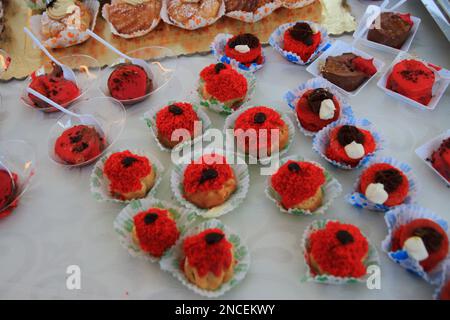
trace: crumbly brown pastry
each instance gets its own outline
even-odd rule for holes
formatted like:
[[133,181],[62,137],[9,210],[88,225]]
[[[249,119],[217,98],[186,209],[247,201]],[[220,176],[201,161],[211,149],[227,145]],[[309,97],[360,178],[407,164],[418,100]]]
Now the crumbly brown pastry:
[[270,3],[275,2],[272,0],[225,0],[226,10],[226,12],[238,11],[251,12],[255,12],[258,8]]
[[183,23],[187,22],[194,17],[197,16],[201,17],[205,19],[211,19],[217,17],[220,8],[221,2],[220,0],[170,0],[167,9],[169,17],[173,20]]

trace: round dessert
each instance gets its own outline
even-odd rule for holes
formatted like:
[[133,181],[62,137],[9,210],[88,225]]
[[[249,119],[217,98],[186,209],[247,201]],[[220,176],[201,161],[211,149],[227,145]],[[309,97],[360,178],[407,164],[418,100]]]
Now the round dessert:
[[382,204],[388,206],[396,206],[402,204],[407,196],[409,191],[409,182],[407,177],[402,171],[391,165],[386,163],[377,163],[372,165],[363,172],[360,179],[359,191],[367,197],[371,201],[376,204]]
[[433,167],[434,168],[449,182],[450,182],[450,137],[443,141],[439,148],[432,153],[431,160],[430,160]]
[[331,130],[330,135],[330,141],[326,151],[326,157],[337,162],[353,167],[357,166],[362,158],[369,154],[374,152],[376,148],[376,143],[370,131],[362,129],[352,125],[342,125],[344,126],[339,126]]
[[249,33],[245,33],[232,37],[227,43],[225,47],[225,55],[249,67],[252,63],[261,64],[263,63],[262,48],[261,44],[258,38],[254,35]]
[[[289,128],[278,112],[271,108],[263,106],[258,106],[247,109],[243,112],[237,118],[234,125],[234,135],[237,140],[237,147],[242,150],[244,150],[246,154],[250,154],[259,158],[263,158],[272,154],[277,151],[283,150],[287,145],[289,141]],[[274,131],[275,129],[278,134],[278,141],[272,142]]]
[[370,28],[368,32],[367,39],[393,48],[400,49],[409,37],[410,30],[411,30],[414,24],[412,20],[410,14],[403,14],[391,12],[383,12],[374,22]]
[[308,162],[296,161],[290,160],[278,169],[278,170],[271,178],[271,184],[273,188],[281,197],[281,205],[286,209],[290,209],[292,208],[304,210],[314,211],[322,205],[323,197],[323,192],[322,188],[326,181],[325,175],[323,169],[312,163]]
[[156,115],[156,121],[157,137],[161,144],[168,148],[172,149],[177,145],[182,142],[182,137],[172,141],[172,134],[177,130],[184,129],[188,131],[191,139],[197,135],[202,133],[200,132],[195,132],[195,122],[200,120],[196,112],[190,103],[177,102],[161,109]]
[[307,62],[319,46],[322,40],[322,36],[320,31],[314,30],[308,23],[302,22],[298,22],[292,27],[286,30],[284,34],[284,50],[295,53],[301,58],[303,62]]
[[96,130],[94,127],[83,125],[77,125],[66,130],[56,139],[54,150],[55,154],[62,160],[68,164],[72,165],[81,164],[93,159],[100,155],[106,147],[105,140]]
[[229,281],[233,277],[234,271],[235,260],[233,252],[233,245],[228,241],[224,233],[221,229],[216,228],[212,229],[208,229],[198,234],[186,238],[183,243],[183,252],[185,257],[181,264],[181,268],[189,281],[204,290],[216,290],[223,284]]
[[345,224],[335,221],[329,221],[323,229],[317,230],[310,234],[309,239],[307,239],[306,252],[307,262],[311,268],[313,275],[330,275],[338,277],[345,277],[360,278],[366,275],[367,271],[366,266],[363,264],[368,256],[369,246],[368,241],[356,226],[349,224]]
[[391,247],[391,251],[395,252],[404,249],[412,259],[417,260],[426,272],[432,271],[439,263],[445,259],[449,252],[449,241],[446,231],[437,223],[429,219],[416,219],[404,225],[399,226],[393,233]]
[[151,208],[143,212],[138,213],[133,219],[134,225],[132,231],[132,239],[142,250],[157,258],[161,257],[166,251],[168,249],[173,246],[178,239],[180,234],[175,221],[173,219],[169,211],[158,208]]
[[225,0],[225,3],[226,13],[230,12],[239,11],[240,11],[248,13],[254,13],[260,8],[268,4],[275,2],[274,0],[252,0],[248,1],[234,0]]
[[[61,67],[53,63],[53,69],[51,73],[37,76],[36,73],[32,73],[29,87],[34,90],[60,105],[65,106],[76,99],[80,94],[80,90],[75,83],[64,78]],[[31,94],[29,92],[28,96],[33,103],[38,108],[53,108],[52,106]]]
[[200,160],[190,164],[186,168],[183,180],[184,196],[187,200],[202,209],[208,209],[219,206],[228,200],[237,188],[237,181],[233,170],[230,165],[226,163],[225,157],[215,154],[204,155]]
[[227,107],[235,110],[243,104],[248,92],[248,84],[246,78],[241,74],[230,66],[222,63],[212,64],[201,71],[200,76],[200,84],[199,91],[201,96],[206,100],[216,99]]
[[447,281],[445,285],[442,287],[439,298],[441,300],[450,300],[450,281]]
[[11,178],[10,174],[5,170],[1,170],[0,168],[0,213],[4,208],[5,210],[6,206],[10,204],[16,194],[17,187],[16,189],[17,176],[13,172]]
[[313,132],[317,132],[338,119],[340,115],[341,106],[336,97],[326,89],[322,88],[312,89],[305,92],[299,100],[296,107],[296,111],[297,117],[302,127],[307,130]]
[[417,60],[402,60],[394,66],[391,73],[388,78],[386,85],[387,88],[404,96],[420,103],[426,106],[430,103],[432,96],[433,86],[435,82],[435,73],[423,63]]
[[153,87],[153,83],[144,68],[140,66],[132,64],[121,64],[116,66],[114,71],[110,75],[107,83],[109,91],[112,97],[120,101],[136,99],[143,97],[152,91]]
[[121,152],[113,153],[105,162],[103,172],[110,182],[109,186],[110,192],[113,197],[122,200],[130,200],[144,198],[153,186],[154,186],[156,178],[156,174],[148,158],[134,154],[128,150]]

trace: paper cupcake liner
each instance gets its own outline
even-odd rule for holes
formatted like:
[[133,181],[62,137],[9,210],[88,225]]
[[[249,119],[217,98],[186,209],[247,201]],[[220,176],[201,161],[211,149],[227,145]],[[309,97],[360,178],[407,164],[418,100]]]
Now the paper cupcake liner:
[[[163,256],[160,262],[161,269],[170,273],[185,286],[199,295],[210,298],[215,298],[221,296],[241,282],[245,278],[250,266],[250,254],[248,248],[239,235],[230,229],[220,221],[215,219],[212,219],[204,222],[197,226],[186,231],[177,242],[176,245]],[[234,267],[234,273],[232,278],[227,282],[221,285],[218,289],[213,291],[201,289],[194,284],[191,283],[180,268],[180,262],[184,257],[182,247],[183,242],[186,237],[194,235],[211,228],[219,228],[225,233],[227,240],[233,244],[233,252],[236,263]]]
[[399,250],[395,252],[391,252],[391,246],[393,234],[397,227],[404,225],[414,220],[423,218],[431,220],[438,224],[448,233],[448,222],[439,216],[429,210],[417,205],[401,205],[385,213],[385,219],[388,229],[388,234],[381,244],[383,250],[389,257],[392,260],[412,273],[422,278],[427,282],[433,285],[437,285],[443,280],[445,261],[443,261],[434,268],[434,269],[427,273],[424,270],[417,260],[410,258],[405,250]]
[[[363,172],[367,169],[372,165],[378,163],[386,163],[395,167],[404,173],[408,180],[409,184],[409,190],[407,196],[402,204],[412,204],[416,202],[417,195],[418,191],[418,182],[415,176],[411,167],[407,164],[390,157],[373,157],[369,162],[364,165]],[[376,204],[369,200],[367,198],[365,195],[357,191],[359,188],[361,176],[360,176],[355,183],[353,187],[354,192],[350,194],[346,195],[346,199],[349,203],[358,208],[362,209],[364,208],[370,210],[375,211],[386,212],[398,206],[388,206],[381,204]]]
[[249,23],[254,23],[268,16],[276,10],[281,7],[281,2],[279,1],[274,1],[274,2],[266,4],[258,8],[255,12],[233,11],[224,14],[228,17]]
[[295,9],[304,7],[313,3],[316,0],[297,0],[292,3],[289,3],[285,1],[281,0],[283,8],[284,7],[290,9]]
[[[280,114],[282,119],[286,124],[288,126],[289,138],[288,142],[285,148],[276,153],[272,153],[269,157],[263,158],[257,158],[251,155],[246,153],[238,148],[235,148],[238,150],[231,150],[228,143],[226,147],[229,152],[237,152],[242,158],[247,159],[249,163],[253,164],[258,163],[265,164],[269,163],[273,159],[281,156],[287,153],[293,142],[295,134],[295,127],[289,115],[278,110],[273,108],[270,108],[276,111]],[[230,134],[227,130],[234,129],[235,122],[240,115],[247,110],[257,106],[247,106],[242,108],[241,108],[226,118],[223,131],[227,139],[235,139],[234,136],[230,136]]]
[[132,201],[121,211],[114,221],[114,229],[118,234],[121,245],[129,252],[131,256],[153,262],[158,262],[162,258],[157,258],[142,250],[139,245],[134,242],[132,238],[132,231],[134,226],[134,222],[133,218],[138,214],[151,208],[157,208],[164,209],[169,211],[173,220],[176,222],[177,228],[180,233],[180,237],[184,234],[189,227],[195,222],[197,215],[193,212],[187,209],[178,207],[166,201],[155,199],[144,199]]
[[[184,173],[187,167],[186,160],[191,158],[190,154],[181,159],[179,163],[174,166],[171,176],[171,189],[177,201],[183,206],[195,211],[200,216],[204,218],[216,218],[231,212],[239,206],[245,198],[247,194],[249,186],[249,175],[248,168],[243,159],[239,159],[237,164],[227,161],[233,170],[237,181],[237,189],[226,202],[219,206],[209,209],[203,209],[198,207],[184,198],[184,189],[183,185]],[[209,150],[205,149],[202,154],[201,150],[194,152],[194,156],[193,159],[197,160],[203,155],[213,153],[219,154],[228,157],[232,157],[233,160],[236,160],[235,154],[229,153],[223,150],[213,149]]]
[[338,101],[341,107],[341,114],[338,120],[341,119],[353,119],[354,117],[353,111],[350,105],[348,104],[346,99],[326,80],[322,78],[317,77],[309,80],[307,82],[300,85],[293,90],[289,91],[284,95],[284,99],[289,106],[293,111],[298,127],[302,133],[306,136],[315,136],[318,132],[313,132],[306,129],[302,126],[300,121],[297,116],[296,111],[296,107],[298,102],[305,92],[312,89],[325,88],[334,95],[334,96]]
[[201,28],[213,24],[222,17],[225,13],[225,5],[223,1],[222,2],[220,8],[216,17],[211,19],[207,19],[197,16],[194,17],[187,21],[187,23],[183,23],[173,20],[169,17],[168,10],[168,4],[169,0],[162,0],[161,18],[165,23],[189,30],[193,30]]
[[268,177],[266,184],[265,193],[267,197],[275,203],[280,210],[282,212],[298,216],[306,215],[307,216],[324,214],[331,205],[336,198],[340,195],[342,191],[342,187],[340,183],[326,170],[318,163],[313,161],[306,160],[302,157],[298,155],[284,157],[280,162],[280,167],[286,163],[289,160],[309,162],[321,168],[324,172],[326,179],[325,184],[321,187],[323,192],[323,198],[322,205],[314,211],[298,209],[285,209],[281,204],[281,198],[271,185],[271,176]]
[[[30,17],[30,28],[45,47],[54,49],[59,48],[64,48],[76,45],[84,42],[90,38],[87,32],[71,29],[66,29],[61,32],[58,36],[46,39],[41,32],[42,27],[41,24],[41,15],[35,15]],[[93,0],[85,0],[83,2],[89,10],[91,14],[92,18],[91,25],[89,29],[93,31],[95,27],[96,23],[97,16],[99,11],[100,5],[99,1]]]
[[27,5],[30,9],[38,11],[42,11],[46,9],[46,1],[44,0],[35,0],[37,1],[26,0],[27,4]]
[[[289,61],[296,64],[302,65],[306,65],[310,63],[316,59],[319,55],[328,49],[331,45],[326,29],[320,25],[310,21],[306,21],[300,20],[300,21],[284,24],[278,27],[271,35],[269,39],[269,44],[284,57]],[[295,53],[288,51],[284,50],[284,35],[285,31],[300,22],[303,22],[313,26],[319,31],[321,32],[322,40],[318,47],[308,60],[306,62],[302,60],[300,56]]]
[[[385,141],[379,133],[375,131],[370,121],[363,119],[352,118],[350,119],[342,119],[335,122],[331,124],[324,128],[315,135],[313,142],[313,150],[318,153],[321,157],[333,165],[339,168],[347,170],[351,170],[360,168],[368,163],[375,154],[383,149]],[[329,136],[331,131],[335,128],[343,125],[352,125],[370,131],[374,139],[376,144],[376,148],[374,152],[368,154],[361,159],[358,165],[354,167],[329,159],[325,154],[326,149],[329,143]]]
[[444,286],[450,281],[450,258],[449,258],[445,261],[445,265],[444,269],[445,271],[440,284],[436,289],[433,295],[433,299],[436,300],[440,300],[440,296]]
[[154,139],[158,146],[162,151],[171,152],[180,148],[182,148],[186,145],[195,144],[196,141],[202,141],[205,134],[207,130],[211,129],[211,121],[209,117],[198,105],[192,104],[193,108],[197,114],[202,123],[202,127],[203,131],[202,134],[194,138],[194,139],[182,142],[176,146],[172,149],[168,148],[161,144],[157,136],[156,116],[158,112],[166,106],[177,101],[170,101],[166,104],[157,108],[153,108],[148,111],[144,114],[143,119],[146,123]]
[[91,192],[95,200],[102,202],[114,202],[124,204],[128,204],[132,202],[138,200],[122,200],[114,198],[110,193],[109,186],[110,182],[103,173],[105,161],[114,153],[123,151],[128,150],[133,153],[138,155],[147,157],[152,165],[152,170],[156,170],[156,174],[154,186],[152,188],[143,199],[153,198],[160,183],[162,179],[162,176],[164,169],[163,165],[156,158],[156,157],[148,152],[141,150],[126,149],[122,150],[118,150],[110,152],[103,156],[95,165],[91,174],[90,181],[90,186]]
[[[304,262],[306,266],[306,273],[302,281],[311,281],[323,284],[331,284],[338,285],[347,284],[362,283],[366,283],[369,276],[368,274],[360,278],[348,277],[339,277],[331,275],[314,275],[308,263],[307,254],[307,246],[308,240],[311,234],[316,231],[325,228],[328,222],[334,221],[338,222],[338,220],[332,220],[324,219],[322,220],[316,220],[311,223],[303,233],[302,242],[302,248],[303,252]],[[363,236],[367,239],[369,246],[368,255],[363,264],[368,268],[371,266],[375,266],[380,267],[379,259],[378,254],[375,247],[363,233]]]
[[261,64],[253,63],[251,65],[247,66],[243,64],[236,60],[225,55],[225,49],[227,42],[234,36],[231,34],[218,33],[211,45],[212,54],[216,57],[218,61],[226,64],[230,64],[237,65],[239,69],[244,71],[255,72],[263,67],[266,59],[263,50],[262,53],[263,61]]

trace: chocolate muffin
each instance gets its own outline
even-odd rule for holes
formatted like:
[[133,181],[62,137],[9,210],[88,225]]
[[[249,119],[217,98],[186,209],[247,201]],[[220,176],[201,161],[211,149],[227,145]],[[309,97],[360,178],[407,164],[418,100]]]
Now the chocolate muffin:
[[[403,15],[395,13],[389,12],[383,12],[378,19],[374,22],[369,30],[367,38],[368,40],[398,49],[400,49],[408,38],[411,28],[412,30],[413,23],[409,17],[409,15]],[[379,27],[377,25],[379,21]]]

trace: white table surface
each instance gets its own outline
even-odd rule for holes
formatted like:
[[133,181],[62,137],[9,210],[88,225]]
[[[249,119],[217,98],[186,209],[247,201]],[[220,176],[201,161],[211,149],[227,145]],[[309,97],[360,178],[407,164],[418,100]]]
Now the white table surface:
[[[23,139],[32,143],[37,151],[38,169],[32,188],[26,193],[13,215],[0,221],[0,299],[19,298],[31,299],[52,298],[77,299],[201,299],[170,275],[160,270],[158,265],[132,258],[120,245],[112,224],[122,207],[116,204],[97,203],[91,196],[88,182],[92,166],[80,169],[68,170],[51,162],[47,155],[47,134],[55,119],[23,106],[19,101],[19,92],[23,82],[0,83],[0,91],[3,98],[4,110],[0,115],[0,139]],[[381,258],[382,290],[368,290],[365,285],[335,286],[301,282],[305,267],[299,245],[302,233],[315,217],[296,217],[282,214],[264,194],[266,177],[260,176],[258,166],[251,166],[251,186],[248,196],[239,208],[222,218],[223,222],[239,232],[250,248],[252,262],[249,273],[243,282],[222,297],[226,299],[430,299],[434,288],[390,261],[381,251],[380,244],[386,234],[386,226],[382,214],[368,211],[358,211],[339,197],[328,211],[326,218],[335,218],[358,225],[376,246]],[[420,204],[431,209],[450,220],[448,190],[444,184],[413,152],[417,147],[450,127],[450,91],[446,93],[434,112],[425,112],[411,108],[383,94],[373,81],[361,93],[350,101],[357,116],[369,118],[390,142],[382,153],[406,162],[413,167],[421,185]],[[169,168],[164,175],[164,181],[157,192],[157,197],[169,200],[172,196],[168,183],[171,169],[169,154],[160,151],[140,117],[149,108],[163,104],[168,100],[185,98],[193,88],[200,70],[206,65],[215,62],[211,56],[180,58],[176,77],[169,85],[148,100],[127,110],[128,118],[124,132],[116,148],[138,147],[150,151]],[[281,97],[287,90],[311,78],[304,68],[287,62],[269,47],[265,49],[268,63],[257,75],[257,90],[252,103],[269,105],[288,110]],[[422,24],[410,51],[431,62],[449,68],[449,43],[419,1],[408,1],[404,9],[421,18]],[[343,185],[344,194],[350,191],[359,171],[348,172],[332,169],[311,149],[311,140],[297,131],[295,141],[288,154],[298,153],[309,159],[318,161],[327,166]],[[70,291],[66,289],[66,268],[70,265],[80,265],[82,274],[82,289]],[[369,1],[350,1],[356,15],[360,16]],[[215,127],[223,128],[224,116],[208,111]],[[389,64],[394,57],[369,50]],[[101,95],[96,89],[90,92],[90,96]],[[340,37],[350,42],[350,36]]]

